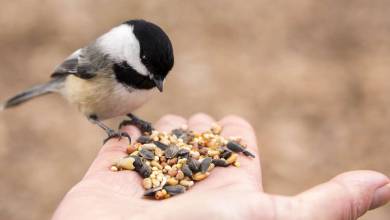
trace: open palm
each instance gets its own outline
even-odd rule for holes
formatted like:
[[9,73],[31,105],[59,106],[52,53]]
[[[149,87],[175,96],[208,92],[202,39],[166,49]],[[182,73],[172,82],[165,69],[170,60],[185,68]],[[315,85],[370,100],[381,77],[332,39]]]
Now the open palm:
[[[216,167],[208,178],[198,183],[185,193],[162,201],[143,199],[144,190],[141,185],[141,179],[135,171],[110,172],[109,168],[113,161],[126,155],[125,150],[128,143],[126,139],[118,140],[111,140],[105,144],[85,176],[79,183],[70,190],[54,214],[53,219],[152,219],[270,219],[356,219],[367,211],[385,204],[390,198],[390,179],[382,174],[372,171],[355,171],[342,174],[327,182],[294,197],[288,197],[268,194],[263,192],[259,156],[257,152],[256,138],[252,128],[245,120],[235,116],[228,116],[218,122],[223,128],[222,136],[240,136],[257,157],[256,159],[240,157],[241,168],[230,167],[224,168]],[[161,131],[169,131],[186,123],[190,129],[201,132],[209,128],[214,121],[211,117],[204,114],[198,114],[191,117],[188,121],[178,116],[170,115],[165,116],[156,124],[156,128]],[[123,129],[135,140],[140,134],[136,127],[128,126]]]

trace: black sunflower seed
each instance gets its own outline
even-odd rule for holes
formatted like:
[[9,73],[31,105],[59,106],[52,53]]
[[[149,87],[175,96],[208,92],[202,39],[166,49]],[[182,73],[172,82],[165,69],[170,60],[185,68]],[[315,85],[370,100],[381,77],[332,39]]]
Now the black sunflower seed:
[[244,155],[250,157],[255,158],[255,155],[249,151],[248,150],[244,150],[243,153]]
[[198,160],[197,162],[197,160],[193,158],[190,158],[187,160],[187,164],[192,171],[193,172],[195,173],[199,171],[200,164]]
[[179,150],[179,148],[178,147],[174,145],[170,145],[165,151],[165,157],[168,159],[174,158],[177,154]]
[[229,141],[227,144],[227,148],[234,152],[239,153],[244,151],[246,149],[244,148],[238,143],[234,141]]
[[143,178],[146,178],[150,176],[152,172],[152,169],[147,164],[143,163],[142,167],[140,169],[136,170]]
[[186,135],[186,131],[184,129],[178,128],[180,129],[176,129],[172,130],[172,134],[176,136],[178,138],[180,138],[184,135]]
[[184,143],[188,143],[192,138],[193,136],[189,134],[186,130],[182,129],[174,129],[172,132],[172,134],[176,136],[177,138],[181,138],[182,139]]
[[177,155],[178,156],[182,157],[186,157],[186,159],[189,155],[190,151],[188,149],[182,148],[178,150]]
[[154,144],[162,150],[165,151],[168,147],[169,146],[159,141],[154,141]]
[[225,149],[220,156],[222,158],[226,159],[230,157],[232,153],[233,152],[227,149]]
[[212,162],[215,166],[224,167],[226,167],[230,165],[225,161],[227,160],[221,159],[213,159]]
[[153,160],[154,158],[154,153],[149,150],[143,148],[139,151],[139,155],[148,160]]
[[185,164],[181,169],[185,176],[191,177],[193,174],[193,173],[187,164]]
[[183,193],[187,190],[186,189],[184,186],[180,185],[176,185],[172,186],[165,186],[164,188],[167,192],[168,193],[173,196],[176,195]]
[[162,189],[162,187],[160,186],[152,188],[151,188],[147,190],[144,192],[144,196],[154,196],[156,192]]
[[150,143],[152,140],[149,136],[143,135],[141,136],[137,139],[137,142],[143,144]]
[[203,173],[205,173],[208,169],[212,161],[213,160],[209,157],[205,157],[207,158],[204,158],[200,164],[200,171]]
[[141,158],[137,156],[130,156],[133,157],[135,160],[133,164],[135,168],[135,170],[137,170],[141,169],[141,168],[143,165]]

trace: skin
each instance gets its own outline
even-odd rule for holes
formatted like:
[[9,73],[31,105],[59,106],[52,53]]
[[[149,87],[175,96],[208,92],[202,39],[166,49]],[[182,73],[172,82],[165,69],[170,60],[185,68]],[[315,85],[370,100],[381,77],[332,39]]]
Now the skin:
[[[107,142],[102,148],[97,157],[82,180],[69,191],[55,212],[53,219],[57,220],[68,219],[92,219],[96,220],[105,219],[197,219],[249,219],[266,220],[289,219],[346,220],[357,219],[369,210],[386,204],[390,199],[390,179],[381,173],[370,171],[354,171],[341,174],[327,182],[292,197],[269,194],[263,191],[261,173],[260,160],[240,157],[241,167],[216,168],[208,178],[197,184],[187,192],[164,201],[149,200],[142,198],[143,190],[140,184],[142,180],[135,171],[110,172],[109,168],[113,161],[126,155],[125,150],[128,143],[126,139],[114,139]],[[251,150],[259,158],[255,134],[250,124],[238,116],[228,116],[217,122],[223,126],[223,136],[241,136]],[[174,115],[168,115],[161,118],[155,127],[161,131],[169,131],[186,123],[189,128],[200,132],[210,127],[214,120],[210,116],[203,114],[196,114],[188,120]],[[135,140],[140,134],[136,127],[128,126],[123,129]]]

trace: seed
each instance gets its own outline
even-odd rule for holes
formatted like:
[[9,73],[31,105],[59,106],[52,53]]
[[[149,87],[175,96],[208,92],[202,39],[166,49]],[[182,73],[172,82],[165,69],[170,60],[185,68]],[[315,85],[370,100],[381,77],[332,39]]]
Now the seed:
[[197,151],[190,151],[190,156],[195,159],[199,159],[200,153]]
[[172,134],[176,136],[178,139],[182,139],[184,143],[186,143],[192,138],[191,135],[188,134],[185,129],[174,129],[172,132]]
[[138,150],[137,150],[133,152],[129,155],[132,156],[138,156],[139,152]]
[[114,165],[113,164],[110,168],[110,170],[114,172],[118,171],[118,167]]
[[172,166],[173,165],[177,163],[178,161],[178,159],[176,158],[171,158],[173,159],[169,159],[167,162],[168,164]]
[[177,168],[173,168],[169,170],[168,171],[168,175],[172,177],[176,176],[178,172]]
[[154,156],[153,152],[152,152],[148,150],[143,148],[144,149],[141,149],[139,153],[141,157],[142,157],[148,160],[154,160],[155,157]]
[[205,173],[208,169],[212,161],[212,159],[208,157],[204,158],[200,164],[200,171],[203,173]]
[[146,143],[148,144],[144,144],[143,143],[142,148],[150,151],[154,151],[156,147],[156,145],[152,143]]
[[185,177],[183,172],[180,170],[178,170],[176,175],[176,179],[181,180],[185,178],[183,177]]
[[249,151],[245,149],[243,152],[244,155],[250,157],[255,158],[255,155]]
[[177,156],[182,157],[188,157],[190,152],[188,149],[182,148],[179,150],[178,149]]
[[210,148],[216,148],[220,145],[218,141],[215,139],[211,139],[211,140],[207,142],[207,147]]
[[165,156],[160,156],[160,162],[166,162],[167,161]]
[[168,194],[172,195],[172,196],[180,194],[185,192],[186,190],[186,188],[184,186],[180,185],[173,185],[169,186],[165,186],[164,188]]
[[208,150],[208,156],[213,157],[218,155],[221,153],[217,150]]
[[151,188],[149,189],[144,192],[144,196],[154,196],[156,191],[154,188]]
[[157,191],[155,194],[155,198],[156,200],[160,200],[164,198],[164,193],[161,191]]
[[163,168],[162,167],[157,161],[153,160],[152,162],[151,160],[151,166],[157,168],[158,170],[162,170]]
[[152,188],[152,179],[150,178],[147,178],[143,179],[143,186],[145,189],[149,189]]
[[164,152],[159,148],[158,147],[154,149],[154,154],[159,157],[161,158],[162,157]]
[[208,148],[204,147],[199,149],[199,153],[202,155],[207,155],[208,153]]
[[130,154],[137,150],[138,146],[137,148],[137,145],[129,145],[126,149],[127,154]]
[[241,166],[239,162],[237,161],[236,161],[232,164],[236,167],[240,167]]
[[135,170],[139,170],[143,165],[141,158],[137,156],[129,156],[133,158],[134,158],[134,162],[133,164],[135,168]]
[[234,154],[236,153],[233,154],[227,159],[226,160],[227,163],[230,164],[234,163],[237,159],[238,158],[238,154]]
[[163,181],[164,175],[161,173],[160,173],[156,176],[157,180],[159,180],[160,182]]
[[215,168],[215,165],[212,163],[211,163],[207,171],[209,172]]
[[200,163],[198,162],[199,161],[192,158],[191,157],[188,161],[187,159],[187,163],[190,169],[194,172],[198,172],[200,167]]
[[137,142],[143,144],[150,143],[152,141],[150,137],[145,135],[140,136],[137,140]]
[[220,134],[222,130],[222,127],[219,125],[215,123],[214,123],[211,128],[211,131],[215,134]]
[[156,179],[151,179],[153,187],[157,187],[160,186],[160,181]]
[[187,187],[190,187],[194,185],[194,182],[190,180],[181,180],[180,183],[180,185]]
[[145,162],[142,167],[138,170],[137,170],[140,175],[145,178],[149,177],[151,175],[152,171],[150,167],[151,166],[148,166]]
[[164,151],[168,148],[168,145],[165,144],[159,141],[154,141],[154,144],[159,148]]
[[186,134],[185,130],[183,129],[182,129],[178,128],[180,129],[175,129],[170,132],[178,138],[181,138],[182,135]]
[[168,159],[170,159],[176,156],[178,151],[179,151],[178,147],[174,145],[170,145],[165,151],[165,157]]
[[243,152],[245,150],[240,144],[235,141],[231,141],[227,143],[227,148],[234,152],[239,153],[239,152]]
[[167,184],[170,185],[177,185],[178,184],[178,180],[176,178],[172,177],[170,177],[169,179],[168,177]]
[[220,156],[222,158],[226,159],[230,157],[232,153],[233,152],[227,149],[226,148]]
[[226,167],[230,165],[226,162],[226,161],[225,159],[213,159],[212,162],[215,166],[222,167]]
[[191,177],[193,174],[193,173],[187,164],[185,164],[181,169],[185,176]]
[[192,178],[193,180],[198,181],[205,179],[207,176],[208,178],[209,173],[207,172],[205,173],[199,172],[195,174],[192,176]]
[[135,159],[132,157],[125,157],[127,158],[123,158],[119,160],[117,164],[118,166],[119,167],[123,169],[129,170],[133,170],[135,169],[134,164]]
[[187,160],[186,158],[182,158],[178,160],[177,163],[178,164],[184,164],[188,161]]

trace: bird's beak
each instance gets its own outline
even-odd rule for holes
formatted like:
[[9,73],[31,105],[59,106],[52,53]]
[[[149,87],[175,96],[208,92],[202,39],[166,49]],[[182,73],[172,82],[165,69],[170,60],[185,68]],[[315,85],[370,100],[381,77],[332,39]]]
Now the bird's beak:
[[154,83],[160,92],[163,92],[163,79],[157,78],[158,77],[153,77],[153,79]]

